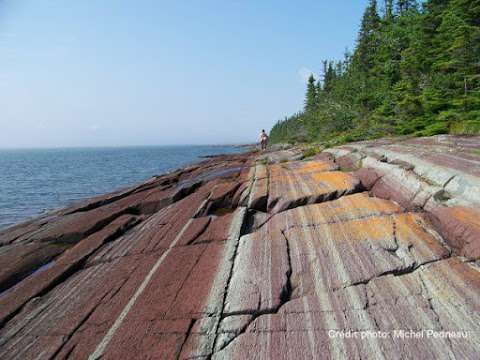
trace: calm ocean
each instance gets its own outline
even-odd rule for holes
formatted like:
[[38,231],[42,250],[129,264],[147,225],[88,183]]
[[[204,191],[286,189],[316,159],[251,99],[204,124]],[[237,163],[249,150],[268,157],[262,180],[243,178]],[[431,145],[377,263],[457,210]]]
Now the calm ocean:
[[152,146],[146,147],[90,148],[0,150],[0,229],[35,216],[47,211],[62,207],[77,201],[140,182],[154,175],[158,175],[200,160],[202,156],[215,154],[241,152],[242,148],[230,146]]

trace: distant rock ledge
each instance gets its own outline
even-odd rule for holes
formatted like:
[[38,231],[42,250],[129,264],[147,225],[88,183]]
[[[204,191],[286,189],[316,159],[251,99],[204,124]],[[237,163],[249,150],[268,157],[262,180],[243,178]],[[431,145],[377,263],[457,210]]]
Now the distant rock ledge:
[[[294,147],[216,156],[173,172],[152,178],[138,185],[97,197],[0,231],[0,359],[46,359],[85,358],[246,359],[262,358],[279,359],[320,358],[480,358],[480,137],[437,136],[405,140],[382,140],[354,143],[326,150],[306,159],[302,150]],[[401,333],[424,334],[416,339],[396,337]],[[428,337],[427,330],[440,335]]]

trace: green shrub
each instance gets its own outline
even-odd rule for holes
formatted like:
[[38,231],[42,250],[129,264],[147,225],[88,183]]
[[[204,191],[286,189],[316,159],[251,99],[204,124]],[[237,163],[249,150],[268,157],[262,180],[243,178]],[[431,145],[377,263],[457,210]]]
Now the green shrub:
[[442,122],[438,122],[428,126],[423,130],[419,131],[414,134],[417,136],[431,136],[441,134],[445,134],[449,132],[448,126],[446,123]]
[[462,135],[475,135],[480,134],[480,120],[475,121],[475,120],[471,121],[465,121],[459,122],[452,124],[450,128],[450,132],[451,134]]
[[323,150],[323,147],[322,147],[318,145],[314,145],[307,148],[303,151],[303,157],[306,158],[313,156],[319,153]]

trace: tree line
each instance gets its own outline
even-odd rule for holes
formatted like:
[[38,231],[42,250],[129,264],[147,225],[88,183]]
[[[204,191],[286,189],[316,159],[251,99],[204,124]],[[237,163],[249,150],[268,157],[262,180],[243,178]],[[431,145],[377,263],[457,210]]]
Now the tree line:
[[412,0],[382,0],[380,11],[376,0],[370,0],[362,18],[355,48],[352,53],[347,51],[341,61],[328,60],[322,61],[322,75],[317,80],[312,74],[308,81],[303,110],[278,122],[270,131],[271,142],[315,142],[338,143],[386,136],[411,134],[419,136],[426,136],[443,133],[472,134],[480,132],[480,0],[428,0],[422,3]]

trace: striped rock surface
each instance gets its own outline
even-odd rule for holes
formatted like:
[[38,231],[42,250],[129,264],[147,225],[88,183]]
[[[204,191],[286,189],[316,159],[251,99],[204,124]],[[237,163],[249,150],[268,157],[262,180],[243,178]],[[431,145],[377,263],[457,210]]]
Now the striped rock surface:
[[480,136],[461,137],[457,136],[440,135],[427,138],[378,140],[362,142],[325,150],[334,156],[341,167],[350,171],[360,168],[356,173],[363,186],[371,191],[375,196],[395,201],[410,210],[425,212],[438,231],[440,231],[455,253],[473,259],[480,258]]
[[[97,198],[0,232],[0,261],[4,280],[0,301],[0,359],[381,359],[472,359],[480,357],[480,276],[477,258],[464,257],[449,239],[454,235],[460,244],[469,243],[472,232],[443,228],[433,221],[430,210],[410,207],[390,197],[377,197],[372,185],[385,175],[344,171],[345,158],[338,163],[324,153],[307,160],[297,160],[301,151],[293,150],[214,157],[195,166],[149,180],[141,185]],[[470,218],[463,211],[456,210],[448,219]]]

